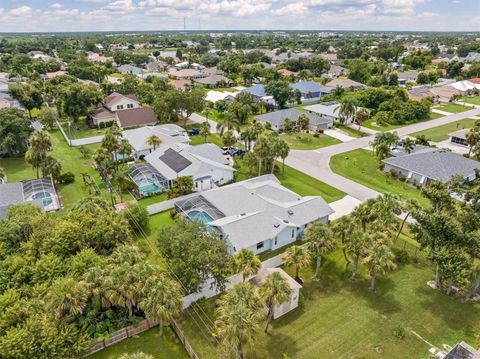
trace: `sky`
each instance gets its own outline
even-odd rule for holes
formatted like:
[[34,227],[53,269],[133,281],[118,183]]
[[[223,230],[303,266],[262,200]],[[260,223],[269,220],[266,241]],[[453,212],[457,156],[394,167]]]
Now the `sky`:
[[0,0],[0,32],[103,31],[176,30],[183,30],[185,18],[186,30],[365,30],[430,31],[480,31],[480,0],[67,0]]

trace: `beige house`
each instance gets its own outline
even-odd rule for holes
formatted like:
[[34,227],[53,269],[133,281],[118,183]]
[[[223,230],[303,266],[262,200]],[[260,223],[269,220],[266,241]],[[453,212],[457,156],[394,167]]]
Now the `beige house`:
[[291,295],[290,300],[280,305],[277,305],[274,309],[274,319],[278,318],[298,307],[298,302],[299,298],[300,290],[302,286],[290,276],[281,268],[262,268],[257,274],[252,280],[252,281],[256,286],[260,286],[267,276],[273,272],[277,272],[281,274],[287,281],[291,289]]

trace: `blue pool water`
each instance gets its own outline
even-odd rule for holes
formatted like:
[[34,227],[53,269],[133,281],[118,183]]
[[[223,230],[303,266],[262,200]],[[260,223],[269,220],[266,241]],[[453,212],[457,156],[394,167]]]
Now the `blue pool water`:
[[159,191],[160,187],[155,183],[148,181],[143,181],[138,184],[139,189],[142,194],[153,193]]
[[194,210],[195,211],[190,211],[187,215],[187,217],[191,220],[198,220],[205,224],[209,223],[209,222],[213,221],[213,218],[209,215],[206,213],[202,211],[198,211]]
[[36,200],[40,200],[39,202],[43,204],[44,208],[45,207],[49,205],[53,202],[53,199],[51,198],[51,194],[47,192],[38,192],[40,193],[35,193],[32,197],[32,199]]

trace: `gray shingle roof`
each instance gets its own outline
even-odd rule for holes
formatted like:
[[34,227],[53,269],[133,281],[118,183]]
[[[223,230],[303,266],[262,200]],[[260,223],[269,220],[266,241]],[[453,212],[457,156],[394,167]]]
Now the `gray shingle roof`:
[[12,183],[0,184],[0,219],[6,217],[7,213],[8,213],[8,209],[11,205],[20,204],[24,202],[24,198],[23,189],[22,183],[18,182]]
[[300,82],[292,84],[289,85],[290,88],[294,90],[300,90],[300,92],[306,94],[310,92],[311,93],[328,93],[332,92],[335,88],[325,86],[317,82],[313,81],[300,81]]
[[267,122],[273,125],[282,126],[286,118],[288,118],[296,122],[301,115],[306,115],[310,121],[310,125],[315,125],[326,124],[331,122],[329,119],[323,118],[319,116],[312,113],[308,112],[301,111],[294,108],[290,108],[277,111],[271,112],[256,116],[255,117],[258,121]]
[[260,84],[256,84],[252,86],[244,89],[241,91],[249,93],[256,97],[264,97],[266,96],[265,89],[264,85]]

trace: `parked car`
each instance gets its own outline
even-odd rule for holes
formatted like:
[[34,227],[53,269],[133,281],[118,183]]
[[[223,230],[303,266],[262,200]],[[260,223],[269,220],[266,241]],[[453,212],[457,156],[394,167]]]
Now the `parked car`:
[[187,129],[187,134],[190,136],[199,135],[200,131],[200,129],[195,127],[192,128],[188,130]]
[[236,147],[223,147],[222,149],[224,155],[237,156],[244,154],[246,151],[243,149]]

